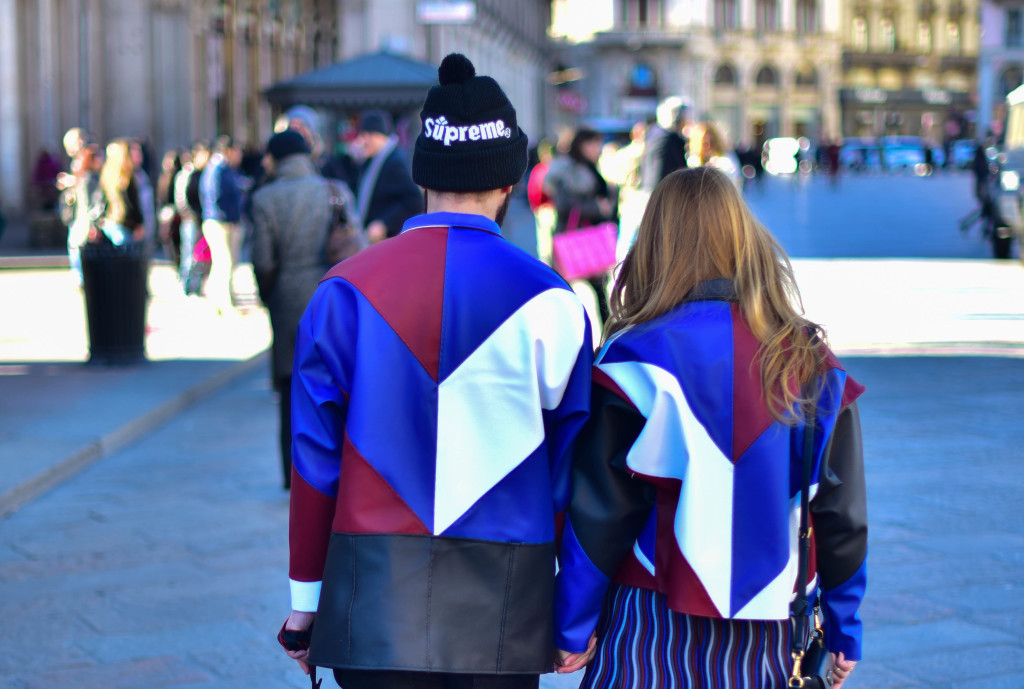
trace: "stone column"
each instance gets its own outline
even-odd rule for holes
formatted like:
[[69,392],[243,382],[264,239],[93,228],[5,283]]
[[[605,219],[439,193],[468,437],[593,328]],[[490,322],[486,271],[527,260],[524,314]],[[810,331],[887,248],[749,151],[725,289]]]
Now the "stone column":
[[3,212],[9,219],[24,210],[24,201],[26,165],[23,155],[22,142],[24,135],[20,113],[22,106],[19,80],[18,57],[21,45],[18,34],[19,19],[16,0],[0,0],[0,95],[0,150],[0,201],[3,205]]
[[54,9],[54,0],[38,0],[39,90],[39,136],[41,145],[56,154],[60,144],[61,135],[58,131],[59,127],[58,122],[57,91],[59,87],[56,68],[55,57],[58,53],[56,42],[59,34]]

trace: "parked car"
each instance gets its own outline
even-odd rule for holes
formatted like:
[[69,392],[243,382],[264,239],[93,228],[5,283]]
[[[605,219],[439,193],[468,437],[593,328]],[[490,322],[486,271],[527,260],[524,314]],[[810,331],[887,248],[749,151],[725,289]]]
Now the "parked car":
[[922,137],[912,136],[884,136],[879,141],[882,153],[882,161],[885,168],[891,171],[905,171],[918,172],[925,163],[925,145]]
[[874,138],[868,137],[851,137],[845,139],[840,149],[839,159],[841,167],[854,172],[860,172],[877,171],[881,169],[881,160],[879,148]]

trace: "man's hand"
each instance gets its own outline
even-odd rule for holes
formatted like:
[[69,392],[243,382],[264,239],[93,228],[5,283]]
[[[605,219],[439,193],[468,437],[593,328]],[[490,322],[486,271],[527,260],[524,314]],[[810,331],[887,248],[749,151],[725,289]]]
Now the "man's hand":
[[366,233],[368,238],[371,243],[376,243],[386,238],[387,234],[387,227],[381,220],[375,220],[368,224],[366,228]]
[[564,674],[576,672],[586,666],[594,657],[596,650],[597,637],[596,632],[590,637],[587,648],[584,652],[576,653],[572,653],[558,649],[559,662],[555,669],[557,673]]
[[[284,630],[292,630],[301,631],[308,630],[313,624],[315,617],[315,613],[292,611],[284,625]],[[308,649],[298,650],[290,650],[286,649],[285,652],[291,658],[296,660],[303,672],[308,675],[310,671],[309,666],[305,660],[308,655]]]
[[841,651],[838,655],[832,654],[835,662],[835,667],[834,671],[835,681],[833,685],[833,689],[839,689],[850,674],[856,665],[857,661],[846,660],[844,655]]

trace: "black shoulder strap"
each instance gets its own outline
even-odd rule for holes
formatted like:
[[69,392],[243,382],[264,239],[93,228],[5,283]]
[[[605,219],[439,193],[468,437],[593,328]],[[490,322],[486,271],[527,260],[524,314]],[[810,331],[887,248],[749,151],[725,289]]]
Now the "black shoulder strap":
[[810,538],[809,519],[809,492],[813,466],[815,416],[813,406],[805,415],[804,442],[802,464],[801,497],[798,561],[798,572],[795,598],[791,610],[791,615],[794,619],[793,634],[791,638],[791,648],[793,652],[803,651],[804,640],[807,636],[809,620],[808,609],[808,602],[806,593],[809,563]]

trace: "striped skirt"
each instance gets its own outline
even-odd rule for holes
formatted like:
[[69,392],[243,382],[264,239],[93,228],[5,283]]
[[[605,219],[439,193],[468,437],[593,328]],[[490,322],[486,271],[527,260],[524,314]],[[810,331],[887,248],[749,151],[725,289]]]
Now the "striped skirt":
[[634,587],[613,585],[608,598],[604,617],[598,632],[599,639],[595,658],[586,670],[580,689],[782,689],[787,686],[791,664],[789,654],[790,620],[733,620],[698,617],[679,613],[668,608],[663,594]]

